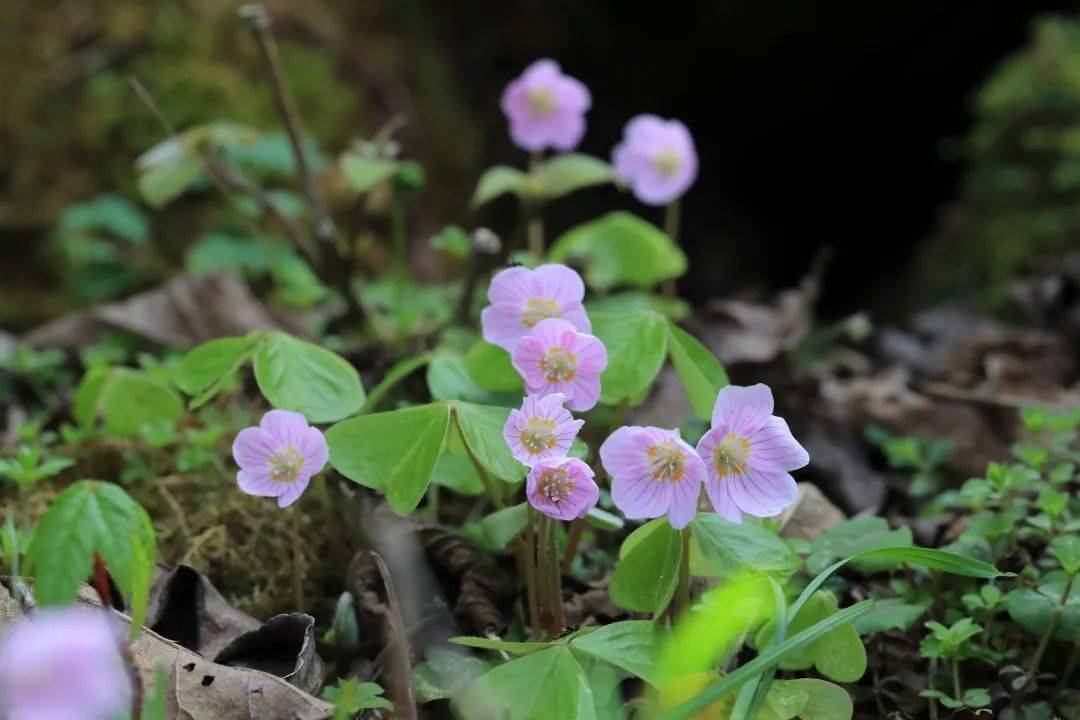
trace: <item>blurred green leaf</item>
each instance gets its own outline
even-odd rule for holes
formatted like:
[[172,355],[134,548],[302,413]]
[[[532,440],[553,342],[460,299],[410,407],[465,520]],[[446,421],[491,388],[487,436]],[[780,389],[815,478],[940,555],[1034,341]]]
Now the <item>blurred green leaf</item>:
[[647,390],[662,367],[667,351],[668,332],[666,320],[657,313],[647,312],[620,314],[592,313],[591,317],[594,335],[604,342],[608,356],[608,365],[601,375],[601,402],[607,404],[617,404],[625,398],[636,398]]
[[776,575],[781,578],[785,578],[797,572],[801,563],[799,558],[777,534],[750,520],[746,520],[742,523],[733,523],[714,513],[698,513],[692,524],[692,548],[700,549],[703,562],[694,569],[696,574],[716,575],[722,577],[729,577],[749,571]]
[[138,435],[143,425],[160,421],[175,423],[183,413],[183,405],[180,396],[168,385],[147,372],[128,368],[98,366],[89,370],[78,387],[73,403],[72,412],[77,422],[84,427],[91,427],[98,418],[103,418],[105,435],[116,437],[133,437]]
[[582,188],[612,182],[614,178],[613,170],[609,164],[594,157],[578,153],[569,153],[556,156],[539,164],[530,172],[528,189],[531,195],[536,198],[547,201],[553,200]]
[[511,453],[502,433],[510,412],[509,408],[495,407],[462,402],[454,403],[456,420],[469,450],[478,462],[495,477],[507,483],[519,483],[523,480],[527,470]]
[[470,376],[480,387],[492,392],[506,392],[520,395],[524,394],[522,378],[512,364],[510,354],[504,349],[480,339],[465,354],[464,362]]
[[498,666],[486,673],[465,692],[460,701],[461,714],[465,717],[477,720],[580,720],[590,717],[593,711],[593,697],[584,673],[565,645],[558,645],[511,661]]
[[255,378],[262,394],[276,408],[300,412],[312,423],[333,422],[357,413],[364,407],[365,395],[357,369],[342,357],[325,349],[282,332],[267,333],[257,347],[254,359]]
[[726,371],[722,365],[703,344],[691,335],[669,321],[668,326],[668,348],[673,365],[686,393],[692,408],[699,417],[709,420],[719,392],[729,381]]
[[659,518],[642,525],[626,538],[620,551],[620,557],[609,586],[609,592],[614,603],[628,610],[658,614],[666,608],[674,593],[678,578],[678,570],[681,554],[681,541],[680,532],[671,527],[666,518]]
[[477,184],[471,203],[472,207],[479,207],[504,194],[509,193],[520,194],[527,177],[524,173],[519,170],[505,166],[496,166],[487,170],[481,177]]

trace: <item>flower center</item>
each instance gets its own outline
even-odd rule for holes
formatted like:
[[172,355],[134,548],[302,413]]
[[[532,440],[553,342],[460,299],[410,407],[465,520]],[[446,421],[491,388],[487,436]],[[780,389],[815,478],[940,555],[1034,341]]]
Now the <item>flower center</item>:
[[654,481],[661,482],[679,482],[684,472],[686,464],[686,459],[684,454],[673,440],[665,440],[647,447],[646,454],[650,464],[650,472]]
[[537,117],[545,117],[550,115],[557,109],[557,102],[555,94],[551,88],[547,87],[537,87],[529,91],[527,95],[528,104],[533,115]]
[[717,473],[720,477],[724,477],[730,473],[739,474],[745,473],[747,469],[747,462],[750,452],[750,439],[729,432],[716,446],[713,453]]
[[666,178],[673,176],[679,169],[681,165],[681,158],[679,153],[673,149],[667,148],[661,150],[655,154],[652,160],[653,167],[658,173]]
[[566,468],[558,467],[543,470],[538,478],[539,492],[541,496],[556,504],[566,499],[575,486]]
[[520,440],[524,449],[531,455],[537,455],[556,446],[557,440],[555,430],[556,424],[554,420],[533,415],[525,424],[520,432]]
[[547,381],[553,383],[568,382],[574,379],[576,368],[576,356],[572,353],[559,347],[551,347],[540,357],[540,367]]
[[304,465],[304,459],[299,450],[291,444],[272,454],[269,459],[271,479],[275,482],[282,483],[291,483],[296,481]]
[[562,316],[561,310],[559,306],[554,300],[543,298],[536,298],[528,301],[522,314],[521,322],[525,327],[529,328],[533,327],[542,320],[548,318],[558,318]]

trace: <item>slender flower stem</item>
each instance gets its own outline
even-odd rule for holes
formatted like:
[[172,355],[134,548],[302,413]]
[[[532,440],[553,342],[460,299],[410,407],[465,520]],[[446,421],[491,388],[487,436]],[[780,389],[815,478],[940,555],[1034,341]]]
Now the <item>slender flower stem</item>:
[[529,618],[532,627],[534,638],[539,639],[541,630],[539,607],[537,597],[537,556],[536,531],[537,513],[532,506],[528,504],[527,513],[525,548],[526,562],[526,587]]
[[[529,251],[538,258],[542,258],[545,250],[543,221],[542,214],[542,204],[537,201],[525,201],[523,207],[526,218],[526,226],[527,242]],[[531,174],[542,161],[542,154],[538,152],[530,155],[529,170]]]
[[573,560],[577,552],[586,524],[585,518],[579,518],[572,521],[570,527],[570,532],[567,546],[561,567],[561,574],[569,574],[572,566]]
[[[680,229],[681,203],[677,197],[666,206],[664,219],[665,231],[668,236],[674,244],[678,244],[679,233]],[[675,279],[669,279],[664,283],[663,290],[666,296],[673,297],[677,295],[677,285]]]
[[549,571],[550,570],[549,559],[550,554],[548,526],[549,518],[541,513],[538,517],[537,533],[538,537],[538,585],[539,613],[546,631],[549,636],[554,634],[552,618]]
[[957,657],[953,657],[951,662],[952,676],[953,681],[954,697],[956,700],[960,700],[962,693],[959,668],[959,660]]
[[690,604],[690,577],[689,560],[690,548],[689,544],[690,538],[690,527],[688,526],[681,530],[681,549],[679,567],[678,589],[677,602],[677,616],[680,616],[688,611]]
[[557,539],[559,522],[549,518],[549,544],[550,548],[549,561],[549,587],[551,608],[553,616],[554,634],[561,632],[565,626],[565,614],[562,596],[561,574],[558,559],[558,546]]
[[1062,595],[1052,613],[1046,629],[1032,658],[1026,674],[1028,683],[1032,681],[1038,672],[1040,664],[1060,620],[1062,608],[1068,601],[1076,574],[1074,573],[1069,575],[1065,583]]
[[615,429],[621,426],[625,422],[629,407],[630,397],[624,397],[617,406],[613,416],[611,427]]

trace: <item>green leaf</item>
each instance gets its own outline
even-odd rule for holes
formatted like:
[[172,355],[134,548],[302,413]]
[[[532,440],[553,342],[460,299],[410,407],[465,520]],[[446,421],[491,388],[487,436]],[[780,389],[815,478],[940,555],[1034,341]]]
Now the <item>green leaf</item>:
[[855,624],[856,631],[862,636],[891,629],[906,631],[925,613],[927,607],[920,605],[906,604],[901,598],[890,598],[877,601],[873,609],[858,619]]
[[1076,574],[1080,571],[1080,535],[1074,534],[1066,534],[1055,538],[1050,545],[1050,549],[1054,556],[1058,559],[1066,573],[1071,575]]
[[491,664],[480,658],[465,654],[465,651],[428,647],[424,655],[426,660],[413,668],[414,690],[419,703],[456,697],[481,676],[491,668]]
[[154,570],[157,548],[153,527],[145,510],[117,485],[89,480],[84,480],[71,485],[54,500],[36,526],[27,553],[28,570],[35,578],[35,597],[43,605],[66,605],[77,597],[79,585],[92,575],[94,554],[99,554],[114,581],[132,608],[132,636],[138,633],[146,616],[149,588]]
[[346,477],[366,487],[385,490],[388,502],[396,514],[405,515],[415,509],[426,490],[444,441],[450,419],[449,407],[442,402],[387,412],[360,416],[337,423],[326,432],[331,464]]
[[519,170],[505,166],[496,166],[487,170],[481,177],[474,192],[471,202],[472,207],[479,207],[504,194],[509,193],[520,194],[528,177]]
[[449,639],[449,641],[459,645],[481,649],[500,651],[515,655],[526,655],[541,651],[557,645],[565,645],[565,641],[561,639],[549,642],[509,641],[496,638],[469,636],[457,636]]
[[333,422],[357,413],[364,407],[365,395],[357,370],[345,359],[325,349],[281,332],[267,334],[256,350],[254,362],[255,377],[261,393],[276,408],[300,412],[312,423]]
[[386,394],[405,378],[430,362],[432,357],[430,353],[423,354],[402,359],[389,368],[383,378],[368,395],[364,407],[364,411],[370,412],[377,406],[382,397]]
[[798,571],[801,563],[799,557],[779,536],[754,522],[733,523],[714,513],[698,513],[692,524],[693,531],[691,537],[695,547],[700,549],[704,562],[701,574],[729,577],[742,572],[751,571],[776,575],[784,579]]
[[625,524],[621,517],[596,507],[588,509],[585,519],[589,524],[598,529],[606,531],[613,532],[621,530]]
[[1080,642],[1080,583],[1074,582],[1064,604],[1058,605],[1065,591],[1066,575],[1062,570],[1047,574],[1038,588],[1017,588],[1007,594],[1005,607],[1010,617],[1035,637],[1041,637],[1046,631],[1055,612],[1059,615],[1057,624],[1052,635],[1055,639],[1068,642]]
[[445,452],[438,457],[430,479],[431,483],[447,488],[462,495],[475,496],[483,494],[485,490],[484,486],[471,460],[465,454]]
[[620,550],[620,558],[609,586],[609,592],[614,603],[628,610],[658,614],[666,608],[674,593],[678,578],[678,568],[681,555],[681,541],[680,532],[671,527],[666,518],[658,518],[643,525],[628,536]]
[[176,423],[183,413],[183,406],[180,396],[168,385],[145,371],[119,367],[111,368],[99,366],[88,371],[77,390],[73,403],[72,414],[83,427],[90,427],[99,417],[103,419],[105,435],[116,437],[136,437],[144,425],[152,423]]
[[660,679],[656,671],[661,633],[660,628],[652,621],[629,620],[613,623],[571,640],[570,646],[573,651],[587,654],[621,668],[657,687],[660,683]]
[[[806,562],[807,569],[812,575],[820,572],[836,559],[857,555],[866,550],[887,547],[902,547],[911,546],[912,536],[910,529],[906,527],[890,530],[886,519],[878,517],[861,517],[844,521],[828,530],[811,543]],[[856,561],[855,566],[858,570],[868,573],[888,569],[897,563],[890,560],[876,560],[872,561]]]
[[591,186],[613,182],[614,175],[611,166],[607,163],[591,156],[577,153],[569,153],[556,156],[537,165],[530,174],[530,189],[532,194],[544,200],[553,200],[580,189]]
[[524,502],[497,511],[490,514],[480,521],[480,525],[486,536],[491,542],[494,547],[500,549],[505,548],[510,541],[524,530],[527,522],[527,514],[528,504]]
[[813,642],[818,638],[839,626],[852,621],[863,613],[867,612],[873,604],[873,600],[867,600],[843,609],[819,623],[788,638],[782,642],[765,648],[755,659],[742,665],[734,671],[715,682],[690,700],[680,705],[665,715],[665,720],[686,720],[742,686],[747,680],[758,675],[779,663],[783,658]]
[[528,470],[511,453],[502,434],[510,412],[509,408],[494,407],[460,402],[455,404],[455,415],[467,446],[474,457],[485,469],[496,477],[508,483],[520,483]]
[[709,420],[719,391],[730,382],[726,372],[722,365],[702,343],[669,320],[668,325],[668,349],[673,365],[686,393],[693,411],[701,418]]
[[643,288],[649,288],[666,280],[678,277],[686,271],[687,261],[685,254],[662,230],[633,214],[619,211],[611,213],[573,228],[557,239],[550,249],[549,255],[550,261],[585,265],[585,280],[595,290],[606,291],[621,285],[631,285]]
[[222,379],[235,372],[247,361],[251,358],[254,346],[261,336],[258,332],[244,337],[231,337],[219,338],[202,344],[189,351],[181,360],[174,373],[174,382],[186,394],[192,396],[199,395],[198,402],[193,401],[193,407],[197,407],[211,398],[216,387]]
[[202,165],[197,157],[185,155],[159,164],[141,167],[137,182],[138,189],[149,206],[159,209],[181,195],[202,176]]
[[584,672],[564,644],[509,661],[489,671],[473,684],[461,697],[460,706],[462,716],[471,720],[577,720],[593,717],[593,699]]
[[499,402],[501,397],[482,388],[473,380],[466,367],[462,356],[445,352],[436,352],[432,358],[428,367],[426,378],[429,391],[433,399],[448,401],[462,400],[476,403]]
[[464,358],[465,366],[474,382],[484,389],[493,392],[506,392],[524,395],[522,378],[514,368],[509,353],[498,346],[479,340],[469,349]]
[[835,684],[824,680],[809,678],[787,681],[778,681],[774,684],[784,684],[795,687],[806,694],[807,699],[798,712],[801,720],[850,720],[853,715],[853,703],[847,691]]
[[591,313],[593,332],[606,346],[608,357],[608,365],[601,375],[601,403],[616,404],[625,398],[635,398],[647,391],[663,364],[667,349],[667,322],[662,316],[650,311],[622,314]]
[[[783,670],[804,670],[814,666],[823,675],[839,682],[855,682],[865,673],[867,661],[866,652],[859,635],[851,624],[843,624],[797,651],[791,653],[778,665]],[[795,634],[816,624],[838,612],[836,597],[831,593],[818,591],[803,606],[789,623],[788,634]],[[775,623],[770,621],[758,631],[755,640],[757,647],[763,647],[773,635]]]
[[398,163],[391,160],[383,160],[365,157],[357,153],[347,152],[341,158],[341,168],[350,187],[360,193],[367,193],[376,186],[394,176],[398,167]]

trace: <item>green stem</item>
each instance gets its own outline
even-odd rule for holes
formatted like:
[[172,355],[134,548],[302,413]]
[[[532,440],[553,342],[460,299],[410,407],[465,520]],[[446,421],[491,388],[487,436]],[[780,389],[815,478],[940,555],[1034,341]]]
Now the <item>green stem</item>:
[[959,701],[962,696],[962,692],[959,668],[959,660],[957,657],[953,657],[951,663],[954,692],[954,698]]
[[1069,575],[1066,581],[1062,595],[1054,609],[1046,629],[1033,656],[1027,671],[1027,679],[1028,683],[1032,682],[1038,672],[1043,656],[1047,649],[1058,624],[1062,613],[1061,607],[1068,601],[1076,574],[1074,573]]
[[[679,236],[680,228],[681,204],[678,197],[666,206],[664,222],[666,233],[673,243],[677,245]],[[671,297],[677,296],[677,287],[676,280],[673,278],[665,281],[663,288],[664,295]]]
[[690,608],[690,575],[689,562],[690,548],[689,544],[690,538],[690,525],[681,530],[681,551],[680,555],[677,600],[677,617],[684,615]]
[[615,409],[612,421],[611,428],[616,429],[624,424],[628,413],[630,400],[630,397],[623,397]]
[[526,586],[528,610],[534,638],[539,640],[541,631],[539,607],[537,596],[537,550],[535,529],[537,520],[537,513],[530,503],[527,508],[526,538],[525,543],[526,565]]
[[558,558],[558,545],[557,540],[559,523],[555,520],[549,518],[549,568],[548,572],[549,580],[550,605],[553,617],[554,629],[554,634],[561,633],[565,626],[565,613],[562,599],[561,576]]
[[[523,208],[526,219],[526,226],[527,246],[529,251],[538,258],[543,258],[545,249],[543,220],[542,215],[542,204],[538,201],[525,201]],[[542,153],[534,153],[530,156],[529,167],[529,173],[533,173],[542,160]]]
[[583,518],[577,518],[571,522],[569,538],[561,568],[561,574],[569,574],[572,567],[573,560],[577,552],[585,528],[587,523]]
[[539,613],[543,624],[548,636],[554,635],[553,624],[553,614],[550,605],[551,598],[550,594],[549,559],[550,552],[548,526],[549,518],[543,514],[538,515],[538,585]]

